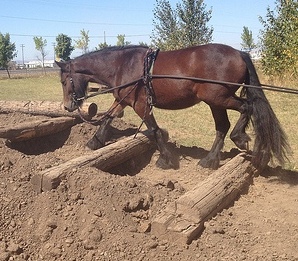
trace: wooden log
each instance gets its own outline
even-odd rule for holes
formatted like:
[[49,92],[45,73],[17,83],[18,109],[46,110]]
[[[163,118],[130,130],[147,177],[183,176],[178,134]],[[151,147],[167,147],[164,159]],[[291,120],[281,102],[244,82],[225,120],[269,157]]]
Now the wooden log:
[[191,190],[187,192],[154,218],[151,224],[151,231],[156,237],[169,239],[181,243],[190,244],[193,239],[197,238],[204,228],[204,222],[214,216],[225,208],[231,205],[243,192],[245,187],[247,187],[252,182],[252,178],[256,170],[251,163],[248,155],[243,153],[238,155],[216,171],[203,181],[198,184]]
[[88,154],[72,159],[57,166],[55,166],[38,173],[32,177],[31,182],[35,191],[40,192],[44,191],[48,191],[57,187],[65,176],[67,172],[74,168],[80,168],[84,166],[92,166],[96,167],[101,170],[105,171],[122,163],[147,151],[155,146],[151,136],[147,136],[141,133],[139,133],[134,139],[134,135],[124,138],[116,142],[97,150],[93,151]]
[[6,126],[0,127],[0,138],[4,138],[14,142],[22,141],[38,137],[46,136],[52,134],[57,133],[66,129],[67,129],[76,124],[76,119],[69,117],[60,117],[56,118],[52,118],[32,121],[26,122],[12,126]]
[[[73,112],[68,112],[64,109],[63,102],[43,101],[0,101],[0,112],[19,112],[36,115],[44,115],[52,117],[63,116],[72,117],[76,117],[76,118],[80,117],[77,111]],[[89,103],[85,102],[82,107],[82,111],[84,116],[88,119],[90,119],[97,114],[97,105],[94,103]]]
[[90,121],[97,113],[97,105],[94,103],[84,102],[80,108],[81,113],[83,117],[85,120],[89,120]]

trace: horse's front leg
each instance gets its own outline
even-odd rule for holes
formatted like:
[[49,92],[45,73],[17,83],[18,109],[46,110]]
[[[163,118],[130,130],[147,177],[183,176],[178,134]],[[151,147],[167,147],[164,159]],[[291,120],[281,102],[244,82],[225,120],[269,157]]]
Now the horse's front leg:
[[201,159],[199,163],[202,167],[214,169],[216,169],[219,167],[220,159],[220,153],[223,147],[225,137],[230,127],[230,123],[228,119],[227,113],[225,109],[215,108],[217,107],[211,107],[212,114],[215,122],[216,130],[216,137],[214,141],[213,145],[210,151],[205,158]]
[[152,113],[145,118],[145,123],[149,131],[153,133],[160,155],[156,163],[156,166],[163,169],[172,169],[170,168],[176,169],[178,165],[174,163],[174,158],[168,147],[167,143],[168,139],[168,135],[167,131],[163,130],[158,126],[154,117]]
[[164,169],[177,168],[176,164],[174,164],[173,156],[169,149],[167,144],[168,138],[168,133],[164,130],[160,129],[147,102],[145,101],[146,97],[144,94],[144,100],[140,99],[140,102],[134,104],[133,108],[140,118],[142,118],[148,129],[151,135],[152,134],[153,134],[160,154],[159,158],[156,163],[157,167]]
[[106,141],[108,141],[110,133],[109,131],[110,129],[110,125],[114,117],[118,116],[123,111],[124,107],[115,100],[110,109],[108,110],[110,111],[106,116],[94,135],[93,136],[87,143],[87,147],[93,150],[95,150],[105,146]]

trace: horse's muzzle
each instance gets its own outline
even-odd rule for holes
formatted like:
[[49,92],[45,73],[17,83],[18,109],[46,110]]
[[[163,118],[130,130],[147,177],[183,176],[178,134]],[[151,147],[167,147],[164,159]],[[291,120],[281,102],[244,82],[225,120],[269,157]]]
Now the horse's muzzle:
[[68,111],[68,112],[72,112],[76,110],[77,108],[78,110],[78,106],[72,101],[70,101],[66,103],[64,101],[64,109]]

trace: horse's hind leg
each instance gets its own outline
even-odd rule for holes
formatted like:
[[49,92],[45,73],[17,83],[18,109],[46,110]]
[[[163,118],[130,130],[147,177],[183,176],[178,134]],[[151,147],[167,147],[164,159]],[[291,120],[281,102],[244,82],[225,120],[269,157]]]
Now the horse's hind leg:
[[231,140],[232,140],[239,149],[244,150],[248,150],[248,142],[251,140],[249,136],[247,135],[245,131],[250,119],[250,113],[249,108],[246,102],[244,100],[243,103],[238,111],[241,113],[240,117],[230,135]]
[[214,169],[216,169],[219,167],[220,159],[220,153],[223,147],[225,137],[230,127],[230,123],[228,118],[226,109],[224,109],[216,107],[212,107],[210,106],[215,123],[216,131],[216,137],[210,151],[205,158],[201,159],[199,163],[202,167]]

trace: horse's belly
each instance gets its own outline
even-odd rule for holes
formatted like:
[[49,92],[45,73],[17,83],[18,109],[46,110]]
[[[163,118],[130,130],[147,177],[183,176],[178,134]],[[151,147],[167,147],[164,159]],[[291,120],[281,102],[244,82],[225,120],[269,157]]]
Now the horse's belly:
[[189,95],[180,95],[172,93],[168,93],[165,95],[156,95],[156,102],[155,107],[159,108],[164,109],[174,110],[183,109],[193,106],[201,101],[195,94]]

